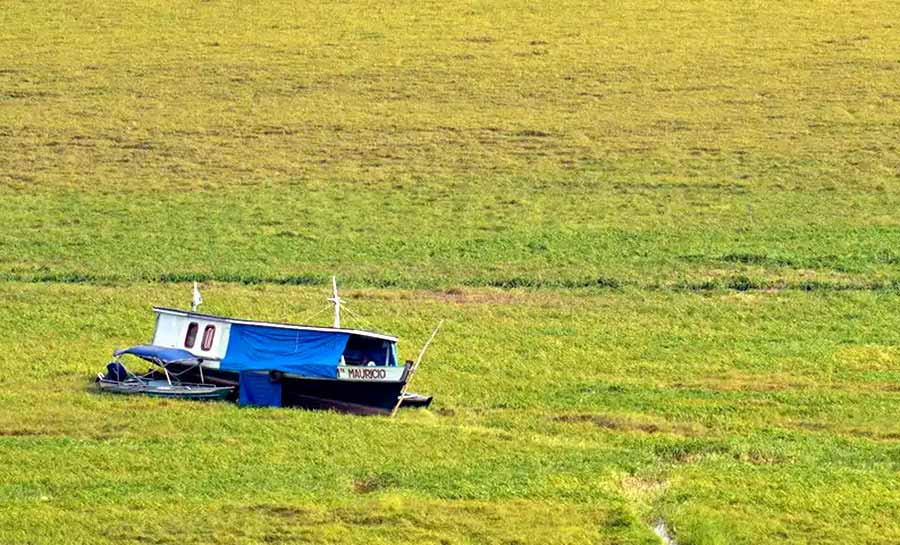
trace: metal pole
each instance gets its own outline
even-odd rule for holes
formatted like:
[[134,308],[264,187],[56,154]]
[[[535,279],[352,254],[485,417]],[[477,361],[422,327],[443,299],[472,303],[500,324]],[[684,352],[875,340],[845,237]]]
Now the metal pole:
[[401,389],[400,395],[398,397],[397,402],[390,414],[391,417],[396,413],[402,403],[403,397],[408,389],[409,383],[422,360],[427,349],[435,337],[444,322],[443,318],[435,328],[420,352],[415,362],[411,366],[407,375],[406,382]]
[[332,277],[333,283],[333,297],[329,299],[334,305],[334,321],[333,328],[340,328],[341,326],[340,312],[341,300],[339,296],[336,281],[336,277],[334,276]]

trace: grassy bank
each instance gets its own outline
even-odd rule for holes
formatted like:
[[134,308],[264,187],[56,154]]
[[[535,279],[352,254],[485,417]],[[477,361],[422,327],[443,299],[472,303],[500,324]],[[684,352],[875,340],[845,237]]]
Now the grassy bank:
[[878,4],[737,6],[727,3],[598,6],[574,1],[539,7],[517,3],[287,6],[264,2],[232,7],[212,4],[128,3],[113,14],[98,4],[69,3],[39,12],[26,4],[10,3],[0,16],[0,94],[0,277],[10,280],[186,280],[319,282],[334,272],[354,285],[418,288],[468,286],[728,286],[747,282],[756,287],[819,285],[868,289],[896,285],[900,157],[896,144],[900,46],[891,38],[900,22]]
[[[651,525],[662,519],[680,543],[892,543],[900,540],[897,428],[900,160],[896,139],[900,114],[900,18],[882,3],[788,2],[775,5],[693,2],[621,4],[493,2],[290,4],[150,1],[118,3],[62,2],[39,9],[27,2],[5,2],[0,14],[0,380],[0,542],[5,543],[655,543]],[[112,349],[150,338],[149,304],[186,306],[190,280],[202,281],[209,312],[287,321],[322,321],[326,279],[337,273],[352,308],[402,339],[402,355],[412,356],[438,318],[449,319],[413,388],[436,395],[435,407],[388,419],[99,396],[88,387]]]
[[[179,304],[189,292],[188,286],[137,285],[128,287],[54,286],[7,283],[0,290],[4,391],[0,420],[4,542],[50,543],[61,536],[82,543],[143,541],[256,543],[265,541],[505,543],[570,542],[651,543],[650,523],[663,517],[683,543],[892,542],[898,538],[897,515],[896,401],[898,297],[866,293],[664,294],[625,292],[460,290],[452,292],[372,290],[347,292],[350,308],[402,336],[401,356],[413,354],[439,316],[449,320],[413,387],[438,396],[432,410],[403,412],[395,419],[354,417],[289,410],[246,410],[227,404],[183,403],[95,394],[87,383],[114,347],[145,340],[153,329],[149,303]],[[318,288],[213,285],[206,290],[207,311],[303,320],[324,304]]]

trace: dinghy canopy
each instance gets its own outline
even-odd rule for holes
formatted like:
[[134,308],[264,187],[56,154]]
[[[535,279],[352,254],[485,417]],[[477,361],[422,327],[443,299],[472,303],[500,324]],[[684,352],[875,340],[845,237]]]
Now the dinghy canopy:
[[246,324],[232,323],[228,347],[225,357],[220,361],[220,369],[227,371],[254,371],[273,370],[296,374],[301,376],[319,378],[336,378],[338,365],[346,347],[349,334],[339,331],[292,329]]
[[153,345],[140,345],[118,350],[113,353],[116,357],[127,354],[133,355],[152,362],[159,361],[165,363],[186,362],[195,363],[199,363],[199,359],[194,355],[186,350],[175,348],[171,348]]

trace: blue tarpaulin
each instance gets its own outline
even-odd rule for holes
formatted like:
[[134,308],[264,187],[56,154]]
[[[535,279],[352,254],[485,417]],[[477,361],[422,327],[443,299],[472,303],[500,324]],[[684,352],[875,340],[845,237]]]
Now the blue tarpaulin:
[[139,345],[132,347],[115,351],[114,355],[118,357],[125,354],[129,354],[152,361],[158,360],[164,363],[181,362],[197,363],[198,358],[189,352],[185,350],[174,348],[170,348],[153,345]]
[[232,324],[227,351],[220,364],[220,369],[227,371],[275,370],[309,377],[328,378],[337,378],[337,365],[346,346],[349,335],[341,332],[302,330],[243,324]]
[[245,406],[281,407],[281,399],[282,388],[280,382],[273,382],[268,373],[264,372],[245,371],[239,373],[239,405]]

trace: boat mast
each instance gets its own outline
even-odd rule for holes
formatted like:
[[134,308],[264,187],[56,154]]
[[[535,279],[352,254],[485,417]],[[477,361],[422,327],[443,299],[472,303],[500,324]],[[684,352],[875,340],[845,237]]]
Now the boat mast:
[[332,277],[333,289],[333,295],[331,298],[327,299],[334,304],[334,321],[333,328],[341,328],[340,313],[340,308],[342,301],[339,296],[336,281],[336,277],[334,276]]
[[193,283],[193,293],[191,309],[195,313],[197,309],[200,304],[201,304],[203,300],[198,288],[198,284],[195,280]]

